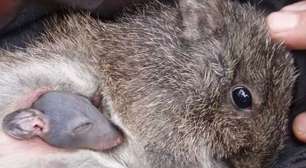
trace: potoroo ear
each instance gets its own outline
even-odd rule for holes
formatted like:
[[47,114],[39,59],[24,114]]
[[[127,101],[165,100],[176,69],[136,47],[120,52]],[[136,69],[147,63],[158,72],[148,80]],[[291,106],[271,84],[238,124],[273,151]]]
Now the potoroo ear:
[[[220,0],[180,0],[179,4],[182,18],[183,26],[183,38],[187,40],[196,40],[201,38],[203,34],[211,34],[223,25],[224,19],[222,15],[222,9],[224,5],[224,3],[220,3]],[[205,32],[205,33],[201,33],[201,32]]]

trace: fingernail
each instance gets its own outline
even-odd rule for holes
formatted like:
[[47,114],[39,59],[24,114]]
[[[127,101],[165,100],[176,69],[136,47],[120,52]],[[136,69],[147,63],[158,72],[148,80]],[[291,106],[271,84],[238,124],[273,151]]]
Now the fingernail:
[[271,31],[275,33],[285,32],[295,28],[298,24],[299,20],[299,16],[297,14],[290,12],[277,12],[270,14],[267,19],[267,20],[270,30]]
[[301,11],[306,10],[306,1],[301,1],[303,2],[298,2],[291,5],[286,6],[280,10],[287,11]]

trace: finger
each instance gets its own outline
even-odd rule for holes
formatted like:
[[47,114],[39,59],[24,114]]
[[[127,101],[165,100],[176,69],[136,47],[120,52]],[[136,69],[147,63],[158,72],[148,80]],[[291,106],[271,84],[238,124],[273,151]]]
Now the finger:
[[306,142],[306,112],[299,114],[295,119],[293,123],[293,132],[297,139],[298,139],[303,142]]
[[267,19],[267,21],[270,31],[270,33],[273,39],[277,41],[284,42],[289,48],[296,49],[306,49],[306,11],[298,11],[300,12],[292,11],[278,11],[280,12],[275,12],[270,14]]

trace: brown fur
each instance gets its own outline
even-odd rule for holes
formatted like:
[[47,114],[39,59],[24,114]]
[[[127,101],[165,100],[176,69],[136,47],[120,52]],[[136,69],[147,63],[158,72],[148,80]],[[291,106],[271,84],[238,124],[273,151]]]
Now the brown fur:
[[[17,83],[25,77],[22,71],[25,66],[32,68],[31,78],[24,79],[20,86],[33,88],[48,85],[55,86],[56,89],[70,91],[90,96],[99,88],[110,106],[112,119],[127,135],[126,144],[108,154],[91,154],[100,161],[97,167],[104,167],[102,160],[110,160],[127,168],[147,167],[180,168],[186,167],[201,168],[224,168],[229,167],[258,168],[267,167],[282,146],[286,133],[285,129],[287,114],[291,100],[291,91],[295,76],[292,59],[284,47],[271,41],[267,33],[264,15],[248,5],[243,5],[225,0],[181,0],[180,7],[164,6],[158,3],[148,5],[136,15],[127,15],[115,22],[105,23],[94,20],[87,16],[77,15],[68,16],[63,20],[55,20],[56,26],[46,34],[43,42],[28,48],[26,52],[5,53],[6,57],[2,57],[0,66],[2,73],[13,74],[8,70],[17,69],[15,74],[21,74],[17,80],[0,80],[1,87]],[[233,106],[229,97],[231,88],[236,85],[244,85],[251,90],[253,98],[253,108],[249,111],[239,110]],[[68,76],[55,75],[51,73],[40,74],[53,68],[57,69]],[[74,73],[81,75],[78,79],[66,80]],[[38,63],[45,66],[40,71],[34,70]],[[67,162],[67,167],[76,166]],[[5,94],[1,90],[1,95],[11,95],[13,93]],[[10,100],[6,97],[2,96],[1,100]],[[53,82],[60,76],[62,80]],[[81,86],[80,81],[86,84]],[[27,87],[23,86],[27,82]]]

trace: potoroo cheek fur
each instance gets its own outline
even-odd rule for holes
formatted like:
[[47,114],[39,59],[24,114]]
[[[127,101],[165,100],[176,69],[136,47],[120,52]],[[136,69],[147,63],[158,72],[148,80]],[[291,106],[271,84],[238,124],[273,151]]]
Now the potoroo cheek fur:
[[0,167],[21,168],[57,167],[70,168],[100,167],[127,168],[183,168],[187,167],[200,168],[227,168],[231,167],[256,168],[271,167],[274,158],[282,148],[286,135],[287,114],[291,101],[292,88],[296,75],[291,56],[283,46],[272,42],[268,35],[263,14],[249,5],[242,5],[233,1],[223,0],[181,0],[178,5],[169,6],[155,1],[139,8],[136,14],[127,14],[114,22],[101,22],[80,14],[74,14],[61,18],[55,18],[49,23],[51,28],[44,35],[43,40],[30,46],[24,51],[10,52],[2,51],[0,59],[0,88],[1,110],[0,119],[32,103],[24,100],[29,100],[46,88],[53,91],[68,92],[90,98],[96,95],[103,95],[103,109],[110,115],[110,119],[124,134],[125,138],[123,144],[107,152],[82,149],[70,150],[51,147],[37,139],[22,141],[15,140],[0,132]]

